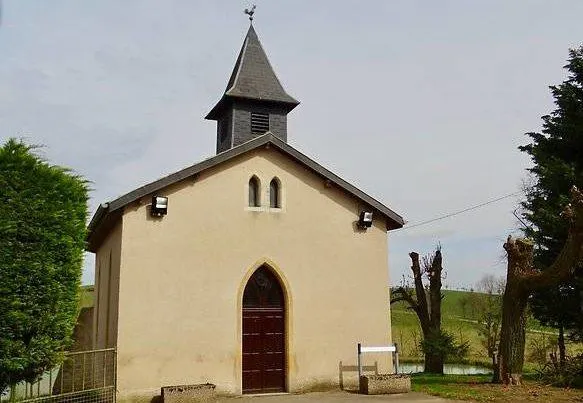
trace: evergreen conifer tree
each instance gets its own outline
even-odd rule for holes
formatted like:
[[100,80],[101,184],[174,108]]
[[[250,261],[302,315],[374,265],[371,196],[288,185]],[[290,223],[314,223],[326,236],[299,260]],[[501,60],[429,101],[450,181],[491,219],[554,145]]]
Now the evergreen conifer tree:
[[78,314],[78,303],[83,254],[85,246],[87,207],[87,188],[86,181],[64,168],[48,164],[35,153],[35,148],[10,138],[0,149],[0,392],[10,385],[23,380],[33,381],[46,371],[58,363],[69,344]]

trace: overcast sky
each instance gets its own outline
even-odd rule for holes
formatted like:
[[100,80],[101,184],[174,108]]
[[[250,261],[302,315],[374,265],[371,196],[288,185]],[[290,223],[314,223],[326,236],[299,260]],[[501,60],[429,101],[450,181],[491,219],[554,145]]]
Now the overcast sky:
[[[553,107],[548,85],[562,82],[568,49],[583,44],[583,1],[513,1],[503,0],[469,1],[257,0],[255,27],[271,62],[287,91],[302,102],[289,116],[289,143],[404,216],[411,225],[519,191],[530,161],[516,147],[529,141],[523,133],[540,129],[540,116],[550,112]],[[91,214],[99,204],[214,154],[215,123],[202,119],[222,94],[249,24],[242,11],[250,3],[232,0],[123,0],[4,0],[0,30],[0,142],[13,135],[44,146],[44,156],[54,163],[69,166],[92,181]],[[519,227],[511,212],[518,206],[519,195],[449,219],[389,233],[390,269],[393,284],[409,271],[408,251],[428,253],[441,242],[449,287],[471,286],[487,273],[504,275],[503,239]],[[93,283],[93,264],[91,255],[83,277],[85,283]]]

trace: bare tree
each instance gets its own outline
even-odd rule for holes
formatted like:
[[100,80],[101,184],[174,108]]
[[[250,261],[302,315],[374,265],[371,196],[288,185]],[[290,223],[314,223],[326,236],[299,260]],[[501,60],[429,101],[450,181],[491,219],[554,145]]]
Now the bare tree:
[[497,371],[497,366],[496,353],[500,337],[502,298],[505,286],[505,279],[490,274],[486,275],[478,282],[477,287],[480,293],[475,294],[474,305],[477,312],[476,316],[478,333],[481,339],[481,343],[486,350],[488,357],[492,358],[492,362],[494,373],[494,381],[498,382],[499,371]]
[[477,289],[482,292],[489,295],[501,295],[504,293],[505,285],[505,277],[498,277],[492,274],[486,274],[478,281],[477,285]]
[[571,203],[565,209],[562,215],[569,223],[569,233],[566,241],[561,251],[553,263],[543,270],[535,270],[533,263],[533,245],[529,240],[508,238],[504,246],[508,259],[506,285],[503,299],[500,344],[498,360],[499,364],[499,377],[504,384],[521,384],[525,347],[525,335],[527,314],[526,309],[528,298],[535,290],[553,286],[571,277],[575,269],[583,259],[583,194],[574,187],[571,191]]
[[[441,247],[438,246],[432,255],[424,257],[421,264],[417,251],[409,253],[412,263],[411,269],[413,274],[414,285],[414,289],[403,285],[393,290],[393,297],[390,304],[400,301],[405,301],[408,305],[416,314],[419,320],[424,340],[437,340],[442,336],[441,327],[441,304],[442,296],[441,292],[443,271]],[[425,350],[425,371],[433,373],[443,373],[444,355],[437,351],[429,351]],[[423,280],[425,277],[428,281],[428,287],[425,286]]]

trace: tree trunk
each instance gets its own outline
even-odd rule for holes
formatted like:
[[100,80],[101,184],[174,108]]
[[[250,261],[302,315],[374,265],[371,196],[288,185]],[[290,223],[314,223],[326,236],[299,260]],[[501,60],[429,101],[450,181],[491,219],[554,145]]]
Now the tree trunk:
[[422,279],[422,272],[419,258],[419,254],[415,252],[411,252],[409,255],[412,263],[411,269],[413,273],[416,297],[416,302],[417,308],[416,310],[424,336],[430,332],[430,316],[425,288]]
[[[424,372],[426,373],[439,374],[443,375],[444,371],[444,359],[442,355],[434,352],[425,352],[425,361]],[[440,337],[441,333],[440,326],[436,327],[431,327],[428,334],[424,334],[424,340],[429,340],[432,338]]]
[[425,362],[424,373],[439,374],[443,375],[444,371],[444,364],[442,355],[426,353],[425,356]]
[[430,310],[430,322],[431,332],[435,332],[435,334],[441,334],[441,304],[442,296],[441,291],[442,283],[441,279],[442,273],[442,257],[441,250],[437,249],[431,261],[425,265],[429,267],[429,295],[431,312]]
[[493,376],[492,383],[499,383],[501,382],[500,377],[500,369],[497,356],[494,352],[491,357],[492,357],[492,364]]
[[559,355],[559,366],[562,371],[565,368],[566,356],[566,349],[564,335],[564,326],[561,324],[559,327],[558,343]]
[[493,382],[497,379],[507,385],[520,385],[522,382],[522,374],[524,362],[526,318],[526,309],[528,297],[528,293],[522,289],[516,279],[511,280],[509,278],[504,296],[503,296],[502,319],[499,353],[498,360],[499,374],[493,378]]

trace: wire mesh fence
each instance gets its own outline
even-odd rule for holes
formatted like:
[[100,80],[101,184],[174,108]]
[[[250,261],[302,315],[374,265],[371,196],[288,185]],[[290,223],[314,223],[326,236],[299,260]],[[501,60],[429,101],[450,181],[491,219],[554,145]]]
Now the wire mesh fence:
[[60,366],[44,373],[39,380],[33,383],[23,382],[9,388],[4,394],[0,395],[0,403],[22,402],[55,403],[115,403],[116,389],[116,354],[115,349],[105,349],[67,353],[63,362]]

